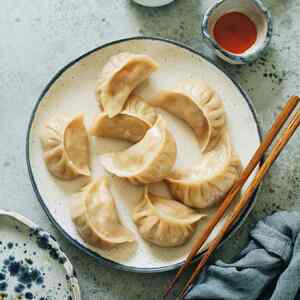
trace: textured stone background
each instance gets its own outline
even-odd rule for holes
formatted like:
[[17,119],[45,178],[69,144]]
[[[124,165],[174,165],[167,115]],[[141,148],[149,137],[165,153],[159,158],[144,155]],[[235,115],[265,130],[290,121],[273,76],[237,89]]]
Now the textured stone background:
[[[166,282],[173,276],[174,272],[150,275],[132,274],[108,269],[96,264],[94,260],[80,252],[62,237],[49,222],[34,195],[27,172],[25,158],[25,137],[30,114],[39,95],[50,78],[64,65],[84,52],[111,40],[138,35],[150,35],[170,38],[189,45],[211,57],[231,74],[233,78],[239,82],[252,98],[263,128],[267,129],[289,95],[299,93],[300,75],[299,67],[300,27],[300,2],[296,0],[268,0],[264,1],[271,10],[274,18],[274,33],[271,46],[263,57],[251,65],[239,67],[228,65],[215,58],[202,40],[200,33],[200,24],[204,12],[213,1],[197,0],[178,0],[168,6],[157,9],[143,8],[128,0],[30,0],[1,0],[0,21],[0,146],[0,206],[6,209],[15,210],[29,217],[56,236],[76,267],[82,289],[83,299],[129,299],[161,299],[161,291]],[[229,260],[247,242],[248,232],[258,219],[279,209],[298,209],[300,205],[298,199],[300,191],[299,179],[300,175],[300,133],[297,133],[277,162],[266,179],[255,208],[237,234],[218,251],[217,255]]]

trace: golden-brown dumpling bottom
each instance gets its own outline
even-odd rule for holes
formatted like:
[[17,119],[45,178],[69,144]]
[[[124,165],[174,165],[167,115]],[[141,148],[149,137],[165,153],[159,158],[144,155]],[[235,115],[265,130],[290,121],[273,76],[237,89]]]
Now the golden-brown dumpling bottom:
[[60,116],[50,121],[45,127],[41,135],[41,139],[44,152],[44,159],[49,170],[52,174],[61,179],[70,180],[81,175],[90,176],[89,164],[90,158],[89,141],[86,128],[85,128],[83,120],[83,114],[81,113],[73,118],[71,118],[64,116]]
[[152,73],[158,69],[158,65],[152,58],[147,55],[128,53],[130,52],[123,52],[111,57],[104,67],[97,82],[96,95],[98,101],[103,109],[108,115],[109,117],[113,117],[122,111],[124,105],[132,91],[141,83],[147,79]]
[[139,232],[144,239],[160,247],[174,247],[182,245],[190,239],[193,234],[199,220],[205,216],[198,213],[192,209],[176,201],[151,194],[146,186],[142,201],[136,207],[133,215],[133,219],[137,227]]
[[85,187],[71,205],[71,216],[78,232],[85,242],[95,247],[103,249],[104,248],[110,248],[124,243],[136,241],[132,232],[121,224],[116,208],[114,200],[110,191],[107,179],[105,177],[101,182],[98,180],[93,181]]
[[194,167],[185,170],[181,169],[175,170],[166,180],[174,197],[189,206],[199,208],[205,208],[217,203],[223,199],[234,183],[239,178],[241,170],[241,163],[238,157],[234,151],[230,142],[228,134],[224,134],[216,147],[212,150],[204,154],[199,164]]
[[220,99],[214,90],[203,81],[199,80],[188,80],[190,81],[185,81],[178,85],[176,89],[169,91],[162,91],[151,100],[151,104],[160,107],[186,122],[194,131],[201,145],[202,151],[209,151],[216,145],[221,136],[225,126],[225,113],[222,101]]
[[142,184],[156,182],[160,181],[170,174],[176,159],[177,151],[175,140],[167,128],[166,123],[163,118],[159,116],[155,124],[147,132],[142,140],[125,150],[120,152],[105,154],[101,156],[101,162],[107,171],[117,176],[126,178],[131,182],[135,184]]
[[154,108],[146,102],[139,96],[130,96],[127,102],[123,111],[119,114],[111,118],[109,117],[107,113],[101,113],[95,120],[91,128],[91,132],[92,136],[113,138],[123,139],[135,143],[141,140],[144,136],[149,128],[155,123],[157,116]]

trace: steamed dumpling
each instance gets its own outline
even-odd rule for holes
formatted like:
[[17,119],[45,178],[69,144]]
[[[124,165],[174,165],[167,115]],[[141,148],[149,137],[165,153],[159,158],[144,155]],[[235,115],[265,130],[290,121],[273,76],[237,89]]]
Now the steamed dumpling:
[[133,183],[138,184],[142,184],[156,182],[160,181],[170,174],[176,159],[177,151],[176,143],[172,135],[167,128],[164,120],[162,117],[158,117],[156,123],[147,132],[143,139],[124,151],[113,153],[105,154],[101,156],[101,161],[106,170],[119,177],[126,178]]
[[156,121],[157,115],[153,107],[139,97],[137,96],[130,96],[123,111],[119,114],[114,117],[110,118],[106,113],[102,113],[97,117],[92,126],[91,133],[93,136],[114,138],[123,139],[135,143],[139,141],[143,138],[147,131]]
[[235,182],[239,178],[241,169],[241,164],[239,159],[232,148],[227,134],[225,134],[213,150],[205,154],[198,165],[189,169],[183,170],[176,170],[166,179],[168,183],[173,196],[187,205],[198,208],[206,208],[222,200]]
[[136,207],[133,215],[133,219],[137,227],[139,232],[144,239],[158,246],[165,247],[174,247],[182,245],[190,239],[193,234],[196,227],[197,223],[204,215],[199,214],[195,211],[176,201],[170,199],[166,199],[159,196],[156,196],[148,192],[147,186],[142,200]]
[[101,181],[96,180],[87,185],[81,192],[78,198],[72,203],[71,210],[71,216],[78,232],[84,241],[89,244],[100,249],[107,248],[111,248],[120,244],[136,241],[132,232],[121,224],[116,208],[114,200],[110,191],[107,179],[106,178]]
[[41,138],[44,154],[44,159],[49,170],[52,174],[61,179],[70,180],[81,175],[88,176],[90,175],[89,164],[90,158],[89,141],[86,128],[85,128],[83,120],[83,114],[81,113],[72,119],[64,116],[61,116],[49,122],[45,127],[42,133]]
[[98,80],[96,90],[96,97],[101,106],[108,115],[109,117],[113,117],[121,112],[127,99],[136,86],[138,85],[148,78],[158,68],[158,64],[150,57],[146,55],[136,54],[125,52],[111,57],[103,69]]
[[173,91],[163,91],[150,102],[154,105],[158,106],[173,114],[187,123],[194,131],[201,145],[202,151],[207,151],[212,149],[217,143],[221,135],[225,125],[225,113],[222,101],[220,99],[213,89],[208,86],[204,81],[185,81],[178,88]]

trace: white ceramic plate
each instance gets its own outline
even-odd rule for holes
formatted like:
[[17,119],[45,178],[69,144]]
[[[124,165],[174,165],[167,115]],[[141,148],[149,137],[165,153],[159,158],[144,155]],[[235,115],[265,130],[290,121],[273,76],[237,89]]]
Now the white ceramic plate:
[[[93,50],[80,57],[66,66],[52,79],[43,92],[34,110],[28,131],[27,142],[27,162],[32,183],[37,196],[50,219],[64,234],[71,241],[78,247],[93,256],[99,261],[117,268],[139,272],[158,272],[173,269],[180,265],[188,253],[194,240],[209,217],[200,223],[192,241],[181,247],[169,249],[161,248],[151,245],[140,238],[131,217],[132,209],[139,200],[142,192],[141,188],[134,187],[124,180],[111,177],[111,185],[121,219],[124,223],[136,233],[137,243],[130,246],[126,245],[109,251],[98,250],[85,244],[79,236],[70,218],[69,205],[72,200],[72,194],[78,191],[85,180],[81,179],[70,182],[64,182],[56,179],[49,174],[42,157],[42,150],[39,138],[40,130],[48,119],[60,113],[66,113],[73,115],[81,111],[85,113],[85,124],[89,128],[92,121],[100,111],[95,99],[95,86],[97,77],[102,67],[107,61],[109,57],[123,51],[148,54],[160,63],[160,70],[153,75],[149,81],[139,87],[136,92],[146,99],[162,88],[174,88],[178,81],[188,79],[205,79],[218,92],[224,103],[228,118],[230,133],[233,143],[244,165],[248,162],[260,142],[259,127],[250,101],[239,87],[221,70],[197,52],[175,42],[153,38],[131,38],[110,43]],[[170,128],[177,141],[179,153],[177,164],[189,166],[197,162],[201,156],[197,141],[191,129],[182,122],[166,112],[160,111],[167,120]],[[123,149],[129,145],[124,142],[101,138],[92,141],[92,173],[94,177],[101,177],[105,172],[99,162],[98,154]],[[240,224],[250,210],[251,204],[241,217],[232,230]],[[209,241],[220,230],[221,222],[211,235]],[[215,208],[203,211],[211,216]]]
[[0,210],[0,295],[7,299],[31,299],[51,299],[80,300],[80,292],[78,282],[72,265],[53,237],[26,218],[18,214]]

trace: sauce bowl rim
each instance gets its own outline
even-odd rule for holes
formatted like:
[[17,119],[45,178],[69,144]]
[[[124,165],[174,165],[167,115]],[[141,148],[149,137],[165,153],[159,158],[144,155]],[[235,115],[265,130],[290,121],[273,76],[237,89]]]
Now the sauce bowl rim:
[[202,23],[202,34],[205,40],[209,43],[211,47],[218,51],[225,57],[231,61],[238,64],[243,64],[248,63],[257,59],[264,50],[269,46],[271,39],[273,31],[273,26],[272,17],[270,12],[260,0],[247,0],[254,4],[262,13],[266,21],[267,25],[267,30],[266,35],[262,43],[258,44],[255,48],[253,52],[249,53],[235,54],[226,50],[219,45],[215,40],[208,30],[208,25],[209,19],[217,8],[222,5],[226,2],[231,0],[219,0],[209,8],[204,15]]

